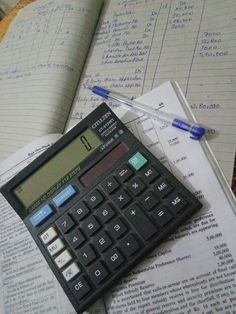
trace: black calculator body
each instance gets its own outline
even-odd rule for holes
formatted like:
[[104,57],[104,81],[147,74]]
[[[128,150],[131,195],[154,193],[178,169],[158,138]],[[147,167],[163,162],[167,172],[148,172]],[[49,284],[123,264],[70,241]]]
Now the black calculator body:
[[195,211],[201,208],[201,204],[132,134],[107,105],[103,103],[57,142],[18,174],[2,188],[1,192],[24,222],[48,263],[77,312],[81,313],[152,251],[168,234],[174,230]]

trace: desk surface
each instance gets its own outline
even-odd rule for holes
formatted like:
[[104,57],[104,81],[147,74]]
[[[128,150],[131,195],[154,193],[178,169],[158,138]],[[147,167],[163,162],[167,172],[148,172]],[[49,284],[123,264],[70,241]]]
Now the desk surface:
[[[15,7],[12,8],[8,14],[3,19],[0,23],[0,41],[1,41],[7,30],[11,22],[14,18],[20,9],[21,9],[27,5],[36,0],[21,0],[17,2],[16,0],[12,0],[11,3],[14,6],[14,3],[17,3]],[[0,0],[0,7],[7,3],[5,2],[7,1]]]
[[6,14],[20,1],[18,0],[0,0],[0,7],[5,14]]

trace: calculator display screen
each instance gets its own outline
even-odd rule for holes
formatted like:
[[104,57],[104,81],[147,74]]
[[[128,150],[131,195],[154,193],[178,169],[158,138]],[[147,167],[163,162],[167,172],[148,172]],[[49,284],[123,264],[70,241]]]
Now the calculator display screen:
[[71,142],[30,176],[14,189],[14,193],[24,206],[27,207],[43,195],[46,197],[50,197],[58,189],[80,171],[80,163],[92,153],[95,149],[99,147],[102,142],[92,130],[87,129],[79,135]]

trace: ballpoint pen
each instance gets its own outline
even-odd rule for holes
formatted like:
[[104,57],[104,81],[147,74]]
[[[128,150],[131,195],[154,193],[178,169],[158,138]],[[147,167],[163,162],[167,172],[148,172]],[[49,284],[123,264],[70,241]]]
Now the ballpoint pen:
[[160,120],[176,128],[190,133],[190,139],[200,140],[205,133],[205,128],[199,126],[181,118],[169,113],[164,112],[159,110],[155,110],[155,109],[138,102],[118,93],[104,88],[99,86],[89,86],[85,85],[85,87],[89,89],[94,93],[104,98],[114,100],[118,102],[122,105],[126,107],[131,111],[138,112],[142,112]]

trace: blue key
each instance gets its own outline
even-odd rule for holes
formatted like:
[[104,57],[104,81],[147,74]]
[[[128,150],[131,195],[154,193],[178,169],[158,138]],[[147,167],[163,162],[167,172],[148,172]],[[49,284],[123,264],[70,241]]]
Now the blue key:
[[47,204],[42,207],[34,214],[30,217],[30,221],[33,226],[36,227],[49,218],[54,211],[53,210],[50,205]]
[[53,201],[57,207],[60,207],[66,203],[70,198],[76,194],[76,190],[71,186],[73,185],[69,185],[65,188],[53,198]]

